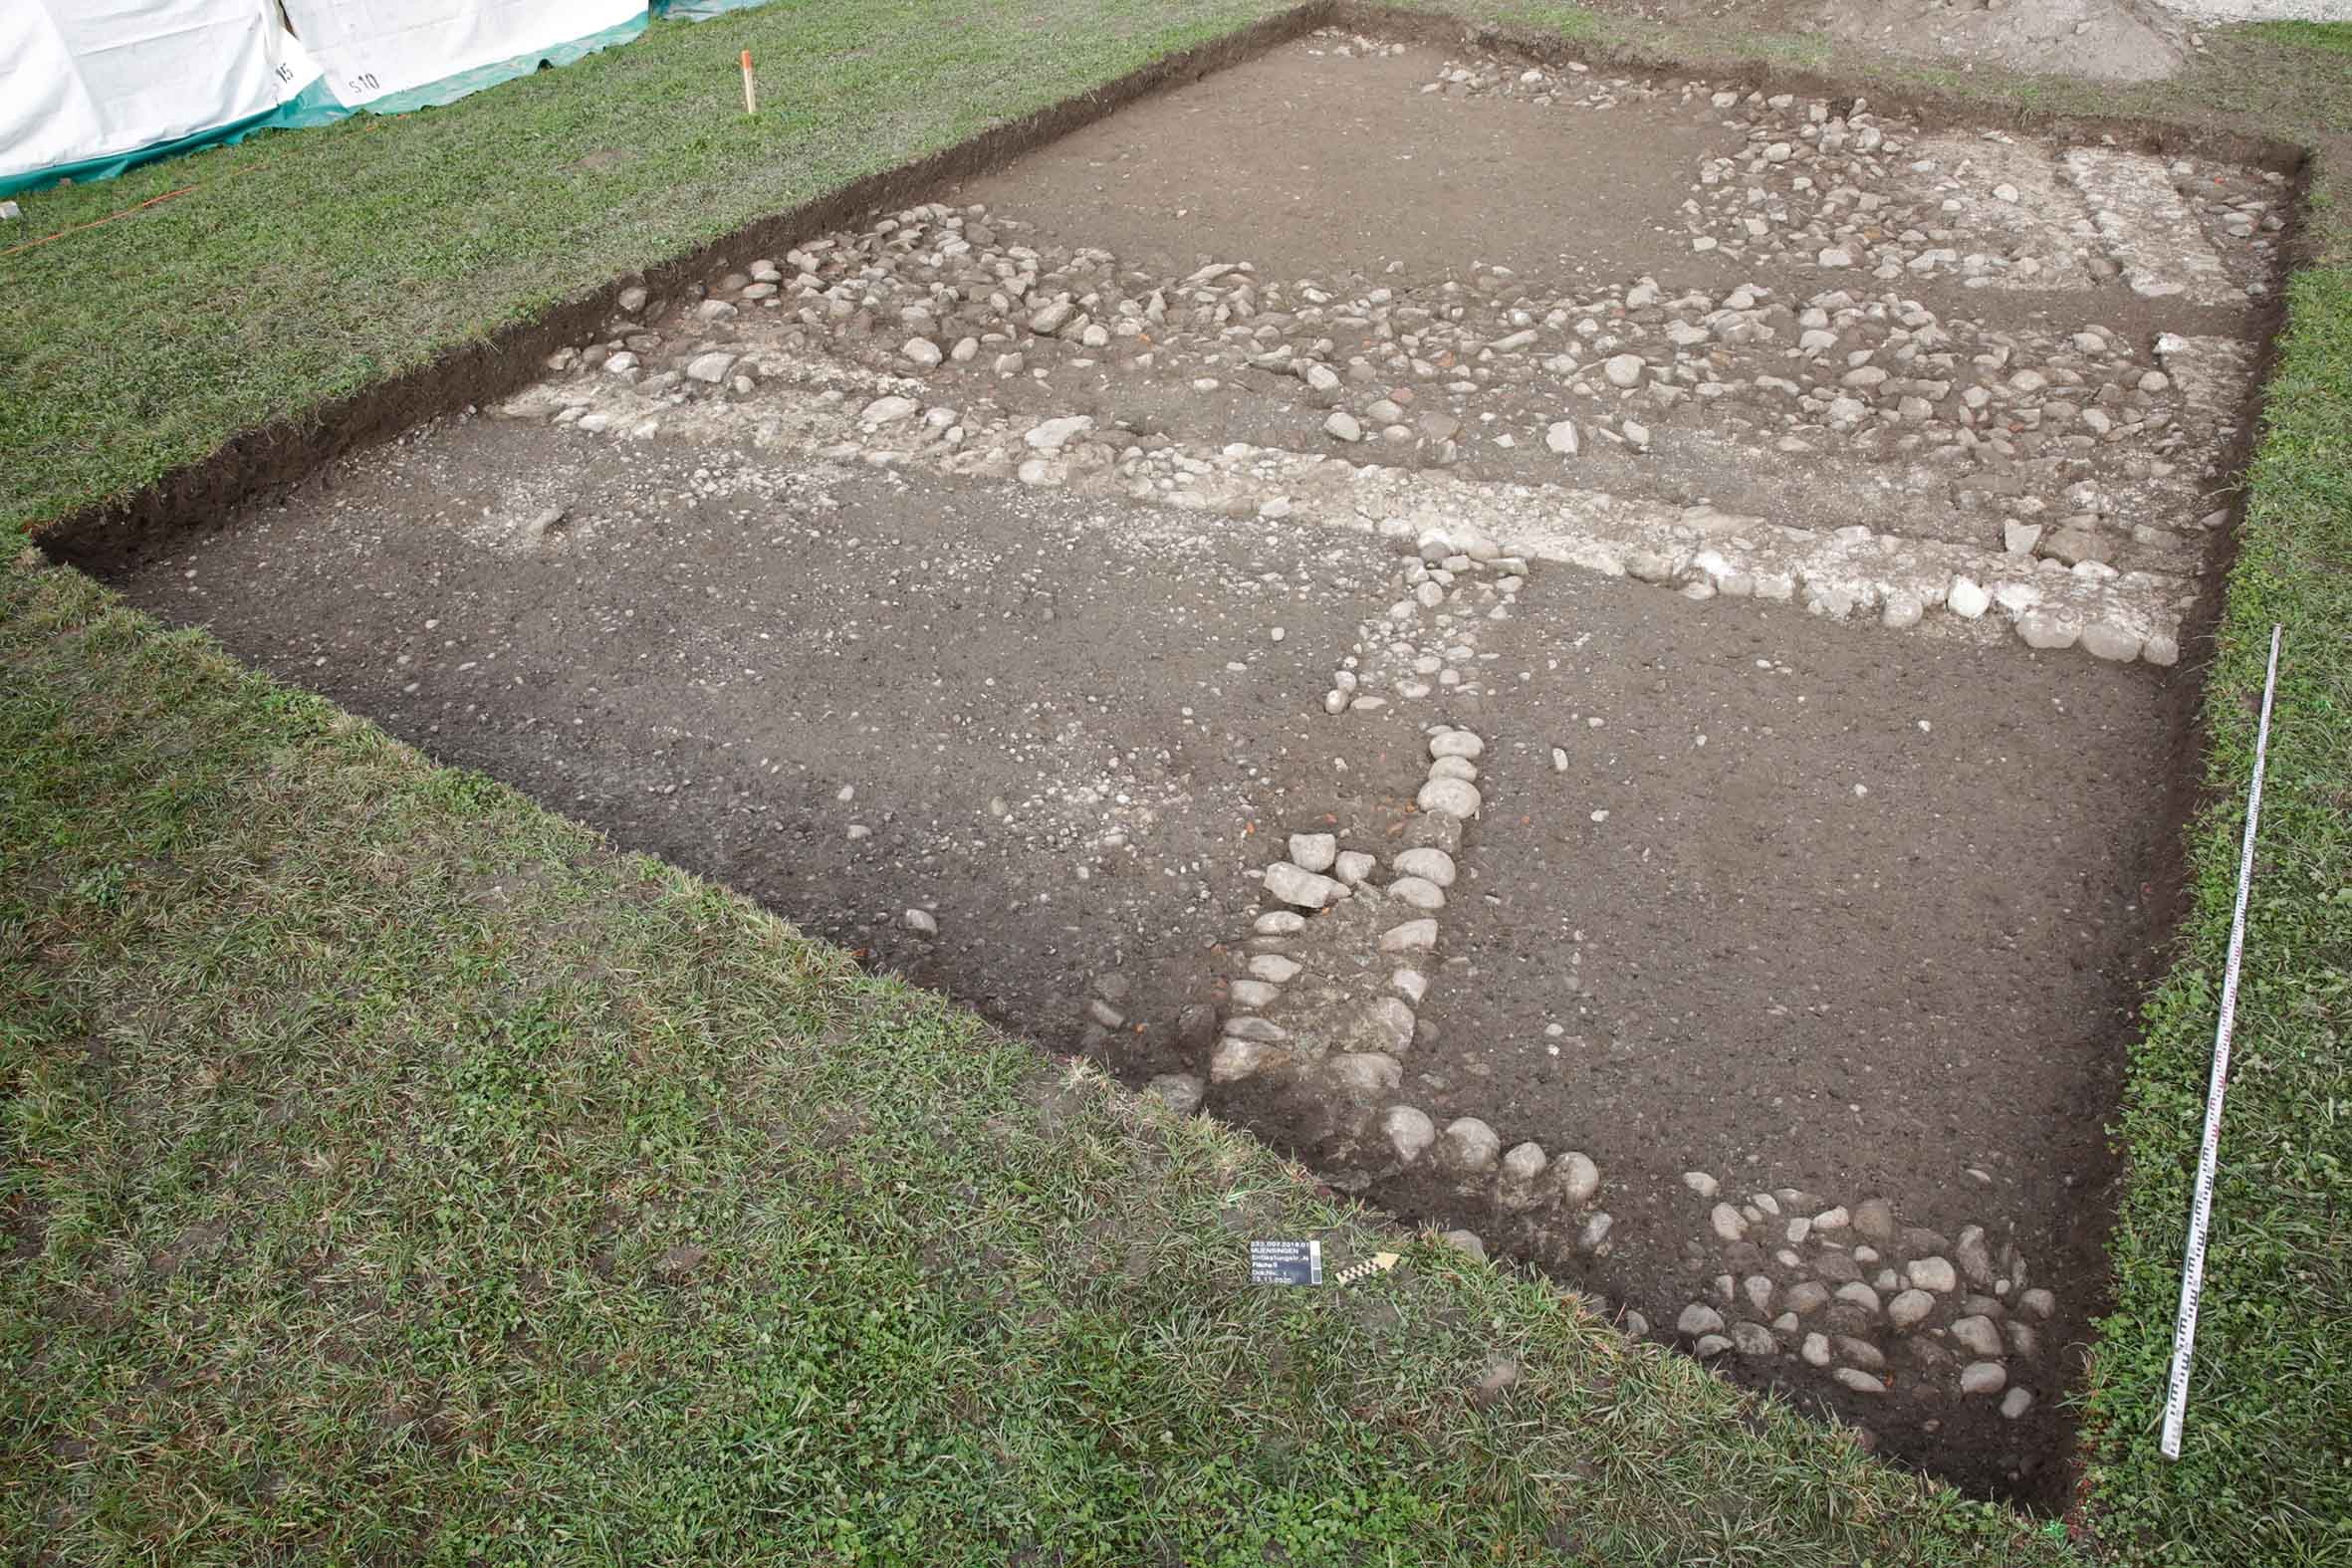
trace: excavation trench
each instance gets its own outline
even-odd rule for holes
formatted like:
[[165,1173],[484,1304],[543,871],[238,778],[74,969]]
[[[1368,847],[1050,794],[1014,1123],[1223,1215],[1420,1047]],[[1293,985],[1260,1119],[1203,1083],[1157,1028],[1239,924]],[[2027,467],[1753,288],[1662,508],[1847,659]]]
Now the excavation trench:
[[2100,1298],[2113,1164],[2103,1136],[2141,989],[2161,962],[2202,613],[2217,579],[2292,186],[2257,157],[1970,128],[1938,112],[1306,29],[1309,15],[1071,112],[1068,135],[1010,137],[609,292],[373,417],[430,416],[372,447],[360,420],[52,537],[160,617],[209,626],[236,654],[645,849],[747,890],[799,924],[1155,1091],[1255,1127],[1375,1204],[1551,1270],[1642,1331],[1867,1430],[1883,1449],[1989,1494],[2064,1502],[2073,1387]]

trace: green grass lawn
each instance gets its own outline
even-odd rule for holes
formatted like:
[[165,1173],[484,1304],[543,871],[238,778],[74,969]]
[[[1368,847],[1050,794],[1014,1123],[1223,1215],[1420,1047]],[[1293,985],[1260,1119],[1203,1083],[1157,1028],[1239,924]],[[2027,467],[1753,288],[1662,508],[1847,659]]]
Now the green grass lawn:
[[2270,42],[2352,58],[2352,22],[2277,21],[2256,24],[2247,30],[2255,36]]
[[[2138,1561],[2352,1564],[2352,270],[2304,273],[2295,285],[2207,700],[2209,807],[2190,836],[2195,903],[2182,960],[2149,1007],[2149,1030],[2135,1053],[2119,1132],[2132,1166],[2111,1247],[2118,1271],[2115,1310],[2102,1326],[2093,1392],[2096,1494],[2117,1537],[2150,1548]],[[2270,629],[2285,627],[2236,1018],[2234,1051],[2187,1437],[2178,1465],[2156,1453],[2172,1331]]]
[[[616,856],[590,834],[132,613],[88,580],[0,551],[0,1558],[63,1563],[340,1561],[1037,1561],[2036,1564],[2080,1559],[2041,1528],[1872,1463],[1840,1435],[1736,1395],[1690,1363],[1624,1344],[1541,1289],[1428,1246],[1369,1286],[1282,1295],[1243,1284],[1244,1240],[1324,1232],[1343,1254],[1382,1243],[1259,1147],[1207,1123],[1170,1121],[664,867]],[[130,493],[246,431],[419,364],[602,282],[1271,13],[1272,0],[778,1],[404,119],[355,119],[27,200],[26,238],[71,228],[194,182],[194,193],[0,263],[0,534]],[[2352,1352],[2346,974],[2352,974],[2352,271],[2301,277],[2208,697],[2212,801],[2190,842],[2196,897],[2180,968],[2154,1002],[2118,1129],[2133,1158],[2116,1243],[2118,1305],[2095,1350],[2089,1513],[2114,1562],[2352,1563]],[[1868,70],[2008,109],[2161,110],[2321,148],[2314,252],[2352,262],[2352,85],[2330,32],[2235,30],[2182,84],[2117,92],[1865,62]],[[2188,1462],[2155,1458],[2155,1430],[2264,638],[2274,617],[2289,631]],[[1466,0],[1483,17],[1566,33],[1586,48],[1816,65],[1816,42],[1671,35],[1558,4]],[[745,122],[732,61],[755,49],[771,112]]]
[[16,567],[0,585],[0,1557],[13,1562],[746,1562],[1079,1563],[2057,1564],[2068,1554],[2022,1519],[1876,1464],[1842,1435],[1743,1397],[1686,1359],[1631,1345],[1549,1289],[1421,1242],[1398,1270],[1341,1290],[1280,1292],[1246,1284],[1248,1238],[1327,1235],[1335,1264],[1386,1244],[1250,1138],[1072,1077],[932,996],[874,978],[727,893],[606,845],[496,784],[432,766],[374,729],[237,666],[199,634],[164,631],[74,572]]

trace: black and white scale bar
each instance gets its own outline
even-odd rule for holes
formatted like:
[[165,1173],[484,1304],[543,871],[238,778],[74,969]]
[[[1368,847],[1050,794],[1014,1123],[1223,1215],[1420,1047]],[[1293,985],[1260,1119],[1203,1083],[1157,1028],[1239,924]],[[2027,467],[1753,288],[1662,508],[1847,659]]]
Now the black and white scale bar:
[[2170,1460],[2180,1459],[2195,1336],[2204,1282],[2207,1245],[2218,1161],[2220,1130],[2226,1092],[2248,900],[2282,629],[2274,623],[2241,847],[2238,881],[2212,1064],[2164,1417],[2161,1452]]

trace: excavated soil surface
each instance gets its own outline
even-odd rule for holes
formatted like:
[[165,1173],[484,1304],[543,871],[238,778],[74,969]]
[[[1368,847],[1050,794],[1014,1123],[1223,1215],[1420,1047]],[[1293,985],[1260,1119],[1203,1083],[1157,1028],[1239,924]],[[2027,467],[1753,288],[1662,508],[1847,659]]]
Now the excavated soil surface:
[[2062,1504],[2070,1390],[2100,1297],[2110,1165],[2101,1130],[2157,941],[2197,605],[2218,562],[2283,193],[2259,172],[2042,144],[1680,80],[1612,79],[1323,33],[1138,106],[924,207],[717,268],[704,286],[644,297],[501,407],[438,421],[136,560],[119,580],[132,599],[455,762],[760,898],[795,922],[1172,1099],[1258,1127],[1344,1189],[1570,1281],[1627,1324],[1866,1429],[1871,1441],[1982,1491]]

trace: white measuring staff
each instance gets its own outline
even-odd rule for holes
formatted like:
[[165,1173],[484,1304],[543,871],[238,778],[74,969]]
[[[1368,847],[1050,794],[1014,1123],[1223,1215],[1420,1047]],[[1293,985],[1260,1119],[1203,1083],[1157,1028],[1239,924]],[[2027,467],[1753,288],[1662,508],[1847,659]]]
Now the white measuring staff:
[[2188,1396],[2190,1369],[2204,1279],[2207,1234],[2210,1222],[2249,891],[2282,627],[2274,623],[2241,848],[2237,888],[2219,1015],[2164,1417],[2161,1452],[2169,1460],[2180,1458]]

